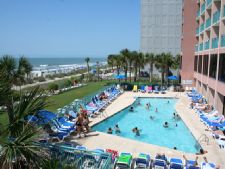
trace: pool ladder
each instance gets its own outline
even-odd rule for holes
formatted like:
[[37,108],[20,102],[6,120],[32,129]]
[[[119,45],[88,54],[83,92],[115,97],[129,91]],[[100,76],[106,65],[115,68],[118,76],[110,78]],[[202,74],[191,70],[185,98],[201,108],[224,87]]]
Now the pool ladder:
[[199,137],[198,142],[199,143],[207,143],[208,146],[209,142],[209,137],[205,134],[203,134]]

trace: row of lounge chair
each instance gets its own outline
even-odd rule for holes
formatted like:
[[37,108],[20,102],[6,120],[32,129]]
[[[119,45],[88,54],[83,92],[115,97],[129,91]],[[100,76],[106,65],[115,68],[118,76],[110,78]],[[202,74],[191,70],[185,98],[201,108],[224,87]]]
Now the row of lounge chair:
[[156,93],[157,94],[161,92],[163,94],[167,93],[166,92],[166,89],[163,87],[162,87],[160,92],[159,87],[160,86],[153,86],[155,87],[151,86],[149,86],[145,85],[147,86],[143,85],[139,87],[141,88],[138,88],[138,85],[134,85],[133,88],[133,90],[131,91],[135,92],[150,93]]
[[[38,125],[44,125],[46,130],[49,134],[48,138],[46,137],[45,139],[55,139],[59,141],[63,140],[71,135],[71,133],[72,133],[76,131],[76,126],[74,121],[71,121],[66,117],[51,112],[46,110],[41,110],[35,115],[37,116],[29,116],[27,117],[27,121],[34,123]],[[108,98],[101,101],[98,96],[98,95],[94,96],[89,103],[85,105],[85,110],[88,113],[89,117],[94,117],[100,111],[104,109],[116,98],[121,94],[121,91],[115,87],[111,87],[103,91],[105,96]],[[76,118],[78,113],[74,111],[70,110],[69,113],[74,118]]]
[[[207,128],[213,132],[213,129],[217,128],[215,129],[225,130],[225,119],[223,115],[219,115],[218,111],[216,110],[211,110],[210,112],[206,113],[204,113],[204,111],[199,109],[198,107],[194,107],[195,112],[197,113],[199,117],[201,122],[205,125],[206,125]],[[197,103],[197,105],[200,99],[202,104],[207,103],[206,100],[204,100],[202,95],[195,90],[193,90],[189,93],[187,93],[188,96],[193,103]],[[217,139],[216,140],[220,148],[221,148],[225,149],[225,136],[221,135],[216,135],[212,133],[212,136]]]
[[[92,150],[92,151],[100,153],[110,153],[111,155],[113,167],[115,169],[151,169],[149,168],[156,169],[204,169],[204,167],[207,167],[213,169],[217,167],[214,163],[202,162],[199,167],[199,165],[196,165],[196,161],[194,160],[188,160],[184,162],[182,159],[178,158],[168,158],[164,155],[156,155],[154,159],[148,154],[144,153],[139,153],[139,155],[138,156],[134,158],[132,154],[128,152],[123,152],[119,153],[118,151],[110,149],[105,149],[107,150],[101,149],[94,149],[96,150]],[[84,146],[76,146],[76,149],[83,151],[87,151],[88,149]]]

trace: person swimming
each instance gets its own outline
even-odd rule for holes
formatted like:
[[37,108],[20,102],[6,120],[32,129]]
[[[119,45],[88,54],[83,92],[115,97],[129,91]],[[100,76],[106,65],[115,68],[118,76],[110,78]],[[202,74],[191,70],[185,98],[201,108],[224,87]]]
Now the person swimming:
[[158,108],[157,109],[156,107],[155,112],[158,112]]
[[137,105],[141,105],[139,98],[137,101]]
[[170,102],[168,99],[167,103],[169,104]]
[[155,117],[154,116],[150,116],[150,119],[153,120],[154,120]]
[[113,131],[111,127],[109,127],[107,133],[109,134],[113,134]]
[[117,123],[115,126],[115,133],[121,133],[120,129]]
[[136,127],[132,129],[132,133],[133,132],[137,135],[135,136],[140,136],[140,132],[141,130]]
[[164,128],[168,128],[169,126],[168,122],[165,122],[163,125]]
[[149,103],[146,104],[146,109],[149,109],[150,107]]
[[135,111],[134,110],[133,106],[131,106],[129,110],[131,112]]

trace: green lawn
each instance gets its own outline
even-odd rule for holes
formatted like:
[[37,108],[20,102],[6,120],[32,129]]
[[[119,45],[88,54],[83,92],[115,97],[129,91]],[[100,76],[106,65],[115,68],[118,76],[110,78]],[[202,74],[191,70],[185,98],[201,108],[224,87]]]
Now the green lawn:
[[80,88],[71,90],[58,95],[51,96],[50,99],[50,107],[49,105],[46,109],[50,111],[55,112],[58,108],[62,108],[64,106],[69,104],[76,99],[79,99],[96,92],[97,91],[104,87],[107,83],[108,82],[91,82],[87,84],[89,85]]

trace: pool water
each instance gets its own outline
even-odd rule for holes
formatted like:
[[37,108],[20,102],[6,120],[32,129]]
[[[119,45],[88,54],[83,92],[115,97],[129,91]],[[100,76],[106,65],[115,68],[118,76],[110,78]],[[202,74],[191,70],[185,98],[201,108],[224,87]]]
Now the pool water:
[[[133,105],[130,106],[111,117],[99,123],[93,127],[93,131],[94,130],[107,133],[108,128],[111,127],[113,130],[113,134],[123,137],[147,143],[154,144],[160,146],[167,147],[173,149],[175,146],[178,150],[190,153],[194,153],[199,152],[200,146],[187,127],[184,123],[180,118],[174,118],[175,106],[177,100],[172,98],[137,98]],[[138,127],[141,131],[140,136],[136,136],[132,131],[133,127]],[[117,123],[121,131],[121,134],[115,134],[114,128]],[[163,127],[164,122],[168,122],[169,126],[168,128]],[[147,103],[151,105],[150,109],[145,108]],[[135,109],[131,113],[129,110],[131,106]],[[158,108],[158,112],[154,112],[156,108]],[[151,115],[154,119],[149,119]],[[136,104],[140,101],[140,105]]]

